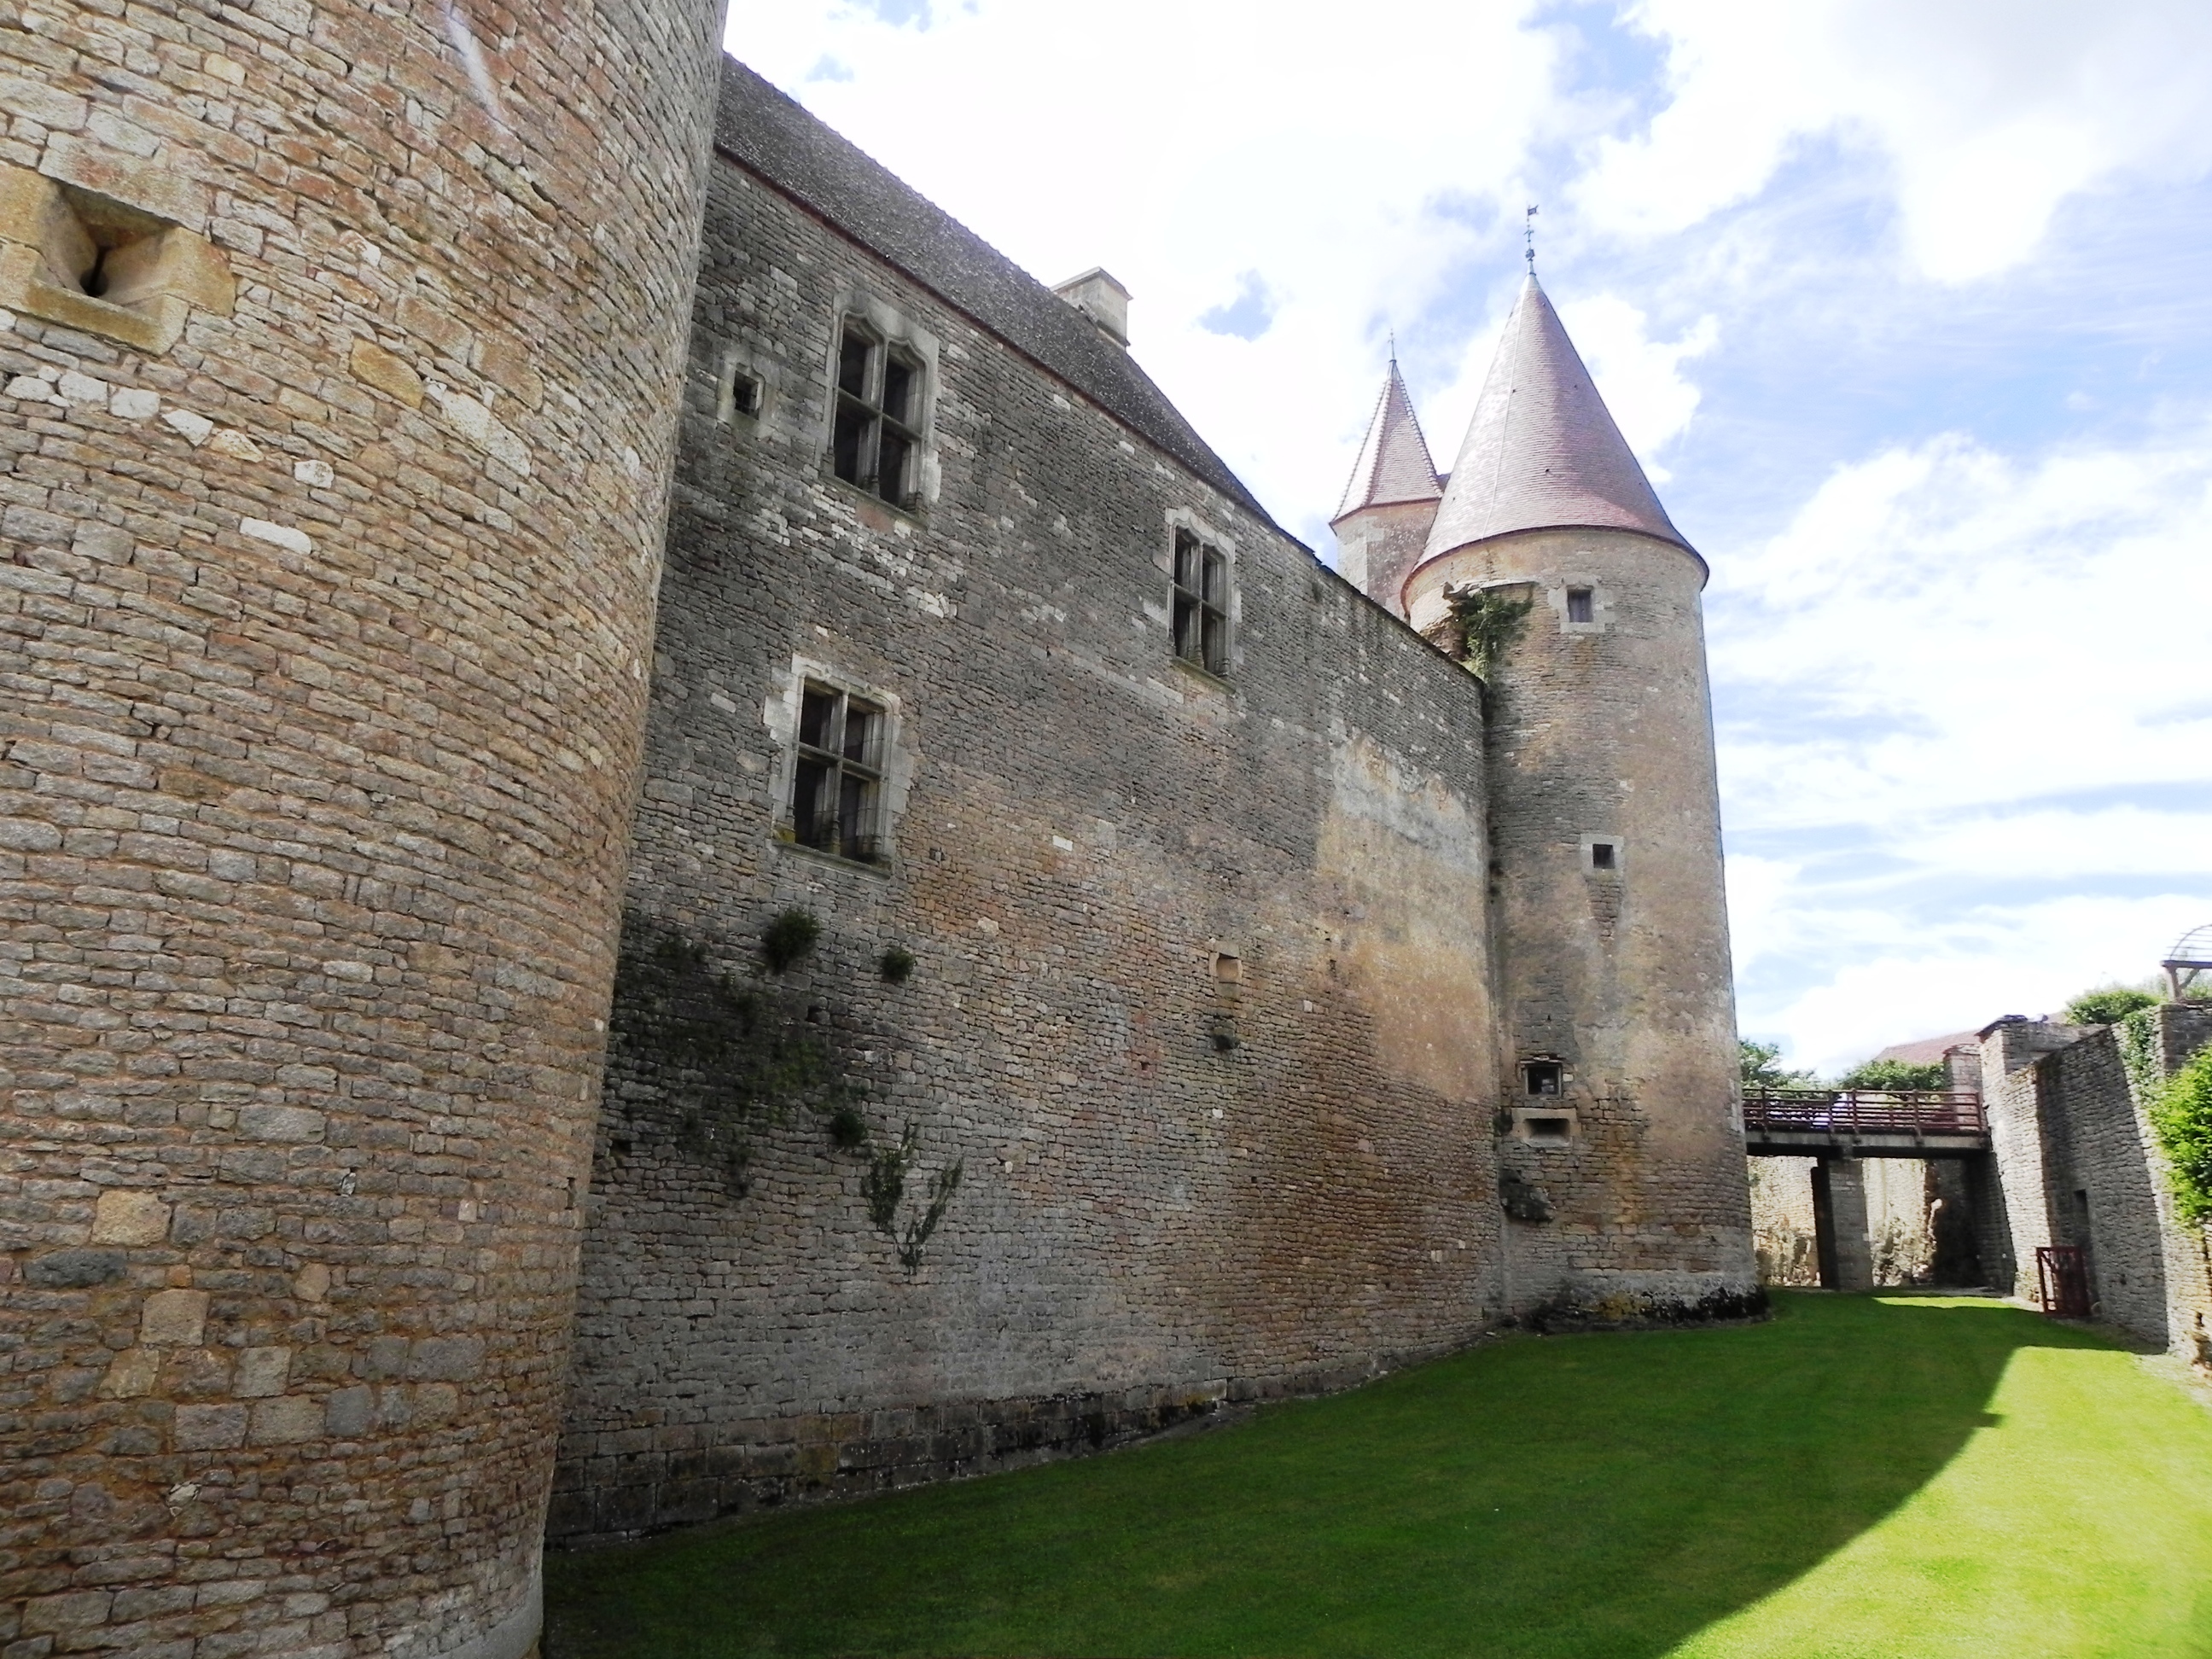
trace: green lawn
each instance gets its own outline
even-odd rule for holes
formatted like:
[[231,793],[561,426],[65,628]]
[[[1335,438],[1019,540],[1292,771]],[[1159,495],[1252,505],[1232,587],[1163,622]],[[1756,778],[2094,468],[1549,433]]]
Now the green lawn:
[[1807,1659],[2212,1655],[2212,1413],[2097,1337],[1984,1299],[1782,1296],[1771,1324],[1711,1330],[1504,1340],[1332,1399],[1272,1407],[1246,1424],[1176,1442],[842,1506],[751,1519],[623,1549],[548,1559],[548,1659],[727,1656],[1526,1656]]

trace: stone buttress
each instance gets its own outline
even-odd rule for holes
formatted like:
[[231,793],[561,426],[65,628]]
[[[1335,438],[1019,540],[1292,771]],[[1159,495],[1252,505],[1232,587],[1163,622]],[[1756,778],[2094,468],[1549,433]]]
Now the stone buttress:
[[0,1646],[16,1651],[515,1656],[536,1643],[536,1566],[564,1377],[578,1240],[639,745],[720,9],[711,0],[654,0],[613,8],[263,0],[249,8],[58,3],[0,33],[0,569],[7,1047],[0,1101]]
[[1730,1311],[1754,1291],[1711,729],[1699,602],[1706,567],[1668,519],[1533,276],[1513,312],[1405,599],[1413,625],[1458,650],[1466,623],[1488,614],[1500,635],[1487,674],[1493,905],[1508,1067],[1502,1119],[1509,1297],[1518,1308],[1556,1300],[1619,1319]]

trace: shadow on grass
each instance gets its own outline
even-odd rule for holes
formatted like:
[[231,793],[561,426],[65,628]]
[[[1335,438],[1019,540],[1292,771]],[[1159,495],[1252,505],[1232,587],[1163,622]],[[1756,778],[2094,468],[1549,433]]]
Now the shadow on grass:
[[1783,1296],[1774,1322],[1749,1328],[1504,1341],[1386,1379],[1354,1394],[1271,1408],[1247,1425],[1184,1441],[829,1509],[763,1517],[626,1548],[548,1559],[548,1659],[774,1655],[1346,1656],[1601,1656],[1655,1659],[1699,1629],[1786,1584],[1881,1518],[1941,1470],[1978,1426],[2010,1356],[2021,1346],[2108,1347],[2100,1338],[1994,1302]]

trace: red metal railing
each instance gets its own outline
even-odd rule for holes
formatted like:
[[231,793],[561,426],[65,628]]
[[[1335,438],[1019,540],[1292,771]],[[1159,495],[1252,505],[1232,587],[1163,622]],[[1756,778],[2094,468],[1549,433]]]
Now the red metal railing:
[[1746,1091],[1744,1104],[1746,1130],[1933,1134],[1983,1134],[1988,1131],[1979,1094],[1966,1091],[1793,1089]]

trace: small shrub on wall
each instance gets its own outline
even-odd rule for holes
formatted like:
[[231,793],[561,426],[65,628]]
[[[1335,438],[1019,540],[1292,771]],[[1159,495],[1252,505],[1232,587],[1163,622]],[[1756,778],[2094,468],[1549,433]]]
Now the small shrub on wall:
[[2150,1119],[2171,1170],[2172,1183],[2179,1218],[2191,1224],[2212,1223],[2212,1045],[2200,1051],[2169,1080],[2151,1105]]

